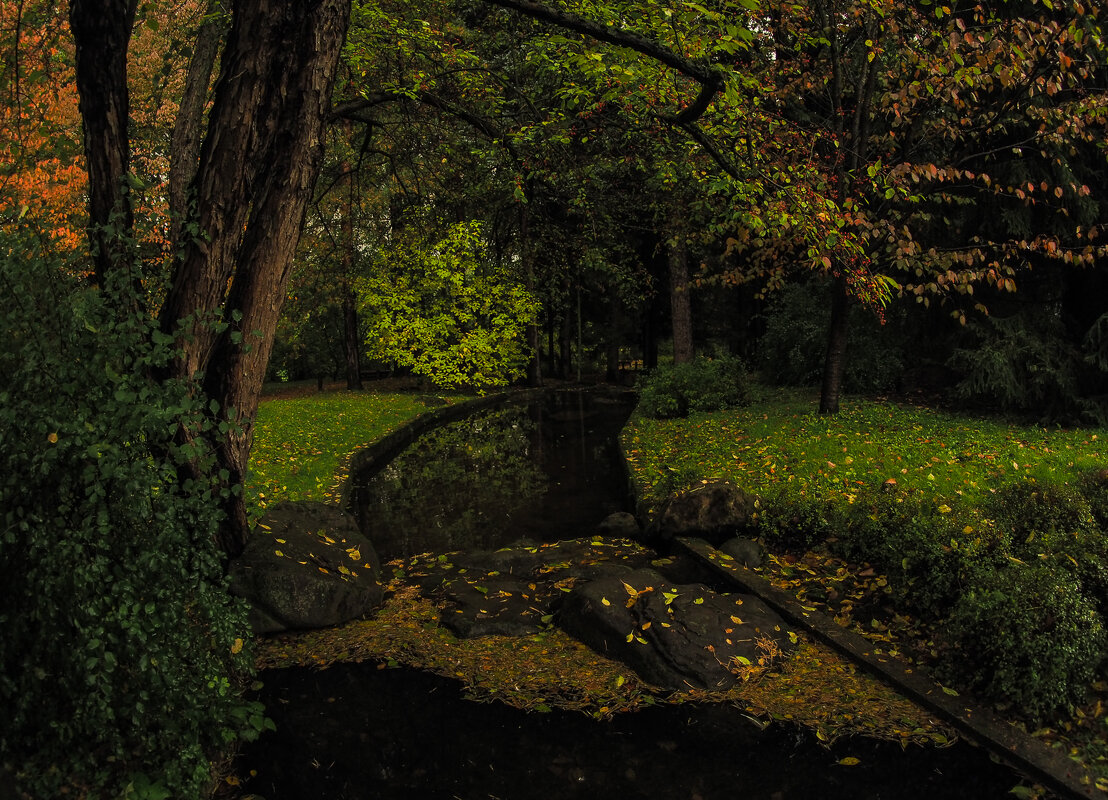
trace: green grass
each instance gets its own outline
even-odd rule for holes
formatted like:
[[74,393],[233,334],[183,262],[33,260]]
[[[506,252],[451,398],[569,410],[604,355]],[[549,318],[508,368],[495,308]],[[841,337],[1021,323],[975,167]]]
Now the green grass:
[[657,505],[669,492],[697,479],[724,478],[759,494],[790,483],[790,493],[851,501],[860,488],[895,481],[895,490],[929,500],[938,510],[961,507],[968,514],[1000,486],[1025,481],[1069,483],[1081,474],[1108,465],[1108,430],[1015,426],[998,421],[948,413],[925,407],[853,398],[844,399],[840,414],[830,417],[818,416],[816,398],[809,392],[773,390],[750,406],[734,411],[696,414],[679,420],[634,419],[624,432],[624,445],[649,505]]
[[246,482],[247,504],[257,509],[284,500],[336,501],[351,456],[359,447],[372,443],[429,409],[418,395],[336,391],[262,401],[255,421],[254,440]]

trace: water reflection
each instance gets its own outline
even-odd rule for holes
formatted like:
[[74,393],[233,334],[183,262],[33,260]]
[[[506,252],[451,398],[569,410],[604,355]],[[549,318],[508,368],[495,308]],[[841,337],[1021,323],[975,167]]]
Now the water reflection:
[[523,537],[544,541],[555,541],[589,533],[607,513],[628,508],[626,479],[618,448],[618,433],[631,411],[631,398],[594,395],[578,391],[548,393],[540,397],[477,414],[429,432],[376,474],[355,476],[353,500],[362,528],[385,560],[425,552],[494,548]]

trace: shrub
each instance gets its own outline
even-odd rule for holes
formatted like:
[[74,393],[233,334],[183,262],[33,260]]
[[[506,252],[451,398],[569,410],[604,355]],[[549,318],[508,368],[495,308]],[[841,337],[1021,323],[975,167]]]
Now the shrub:
[[[1108,612],[1108,536],[1092,505],[1081,488],[1064,484],[1043,484],[1025,483],[1008,486],[999,490],[988,507],[996,519],[998,525],[1012,537],[1012,554],[1022,560],[1047,564],[1055,569],[1070,573],[1078,582],[1084,594],[1096,603],[1101,613]],[[1090,495],[1097,497],[1095,483],[1086,480],[1085,486]]]
[[644,416],[665,419],[683,417],[692,411],[715,411],[738,407],[747,402],[747,381],[745,371],[740,361],[730,355],[711,359],[700,357],[691,362],[678,365],[661,365],[640,380],[638,412]]
[[199,444],[179,445],[173,439],[182,422],[199,434],[210,424],[202,400],[185,385],[156,382],[147,376],[170,356],[167,344],[156,345],[155,321],[140,311],[128,275],[103,291],[88,290],[41,254],[31,258],[36,243],[28,237],[0,233],[0,440],[0,630],[0,705],[5,711],[0,743],[0,769],[13,773],[15,796],[56,797],[68,792],[90,797],[119,797],[145,786],[149,796],[201,797],[211,780],[210,758],[236,738],[265,726],[259,704],[243,702],[238,681],[250,668],[245,608],[228,595],[214,535],[219,519],[211,481],[180,482],[177,471],[187,461],[210,466],[210,453]]
[[970,687],[996,702],[1007,702],[1033,720],[1039,720],[1069,704],[1080,702],[1103,656],[1105,633],[1101,619],[1071,576],[1039,564],[1012,564],[1003,569],[978,574],[953,610],[945,630],[957,653],[948,663],[948,670],[966,681]]
[[951,366],[966,376],[955,388],[955,395],[965,401],[1003,412],[1029,416],[1042,422],[1071,421],[1089,418],[1090,408],[1081,396],[1081,375],[1084,365],[1079,349],[1068,341],[1062,321],[1053,314],[1028,312],[1005,318],[991,316],[969,323],[970,345],[956,350],[950,361]]

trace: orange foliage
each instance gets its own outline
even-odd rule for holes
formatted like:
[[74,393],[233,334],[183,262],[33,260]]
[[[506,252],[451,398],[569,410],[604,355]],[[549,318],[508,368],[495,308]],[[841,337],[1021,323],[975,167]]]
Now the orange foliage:
[[72,251],[84,246],[86,175],[83,164],[77,96],[74,80],[72,44],[63,34],[59,11],[54,16],[39,9],[37,25],[33,24],[34,10],[5,3],[0,6],[0,29],[9,91],[0,106],[0,219],[9,220],[22,215],[52,237],[59,248]]
[[[20,4],[0,3],[0,73],[10,88],[0,100],[0,220],[25,219],[50,235],[58,249],[80,253],[87,245],[87,175],[84,164],[72,42],[63,5],[29,2]],[[179,0],[150,7],[134,32],[128,58],[131,107],[132,169],[146,188],[136,199],[137,236],[144,258],[158,261],[169,251],[169,217],[167,195],[171,133],[188,65],[190,35],[203,15],[205,4],[199,0]]]

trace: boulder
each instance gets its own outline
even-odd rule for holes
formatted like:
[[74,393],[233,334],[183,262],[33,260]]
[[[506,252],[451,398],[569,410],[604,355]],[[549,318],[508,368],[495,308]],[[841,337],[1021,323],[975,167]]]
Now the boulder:
[[678,537],[696,537],[704,539],[714,546],[745,532],[754,524],[759,504],[759,498],[728,482],[718,481],[705,483],[682,493],[673,495],[665,502],[651,527],[651,531],[654,536],[666,541]]
[[380,563],[372,545],[359,531],[353,518],[336,506],[313,502],[281,503],[268,510],[249,538],[244,552],[230,564],[231,592],[249,601],[251,627],[259,634],[290,630],[328,627],[364,616],[382,603],[383,587],[379,579]]
[[758,541],[743,537],[735,537],[722,543],[717,549],[721,552],[732,557],[738,563],[749,568],[758,568],[764,563],[765,555],[765,550]]
[[626,512],[616,512],[606,517],[597,527],[597,533],[602,536],[633,539],[639,537],[641,531],[637,520],[634,515]]
[[754,596],[717,593],[701,584],[672,584],[653,569],[639,569],[623,575],[605,577],[575,586],[565,599],[557,621],[561,628],[599,653],[625,663],[648,682],[669,690],[689,689],[726,690],[739,680],[743,668],[765,665],[791,652],[795,645],[785,624],[768,606]]

